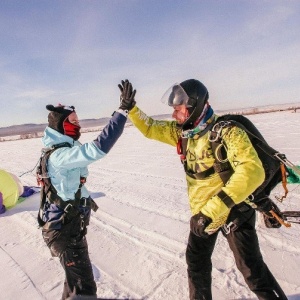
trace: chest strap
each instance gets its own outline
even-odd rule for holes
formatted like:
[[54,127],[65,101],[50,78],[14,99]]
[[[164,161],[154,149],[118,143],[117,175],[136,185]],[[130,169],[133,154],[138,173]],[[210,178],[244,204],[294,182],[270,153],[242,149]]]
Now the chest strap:
[[81,193],[80,191],[81,189],[82,184],[81,183],[80,187],[75,195],[75,199],[66,201],[62,200],[58,195],[54,187],[53,186],[51,187],[55,190],[53,191],[52,189],[48,192],[47,197],[49,202],[54,204],[56,205],[66,213],[67,218],[71,219],[72,218],[78,214],[79,212],[78,208],[81,207],[85,207],[90,208],[95,212],[97,211],[98,207],[98,206],[91,197],[86,198],[84,197],[80,197]]
[[64,210],[67,215],[76,215],[78,212],[78,208],[80,207],[87,208],[91,208],[94,212],[97,211],[98,207],[98,206],[91,197],[87,198],[86,198],[82,197],[84,198],[79,199],[64,201],[60,201],[60,203],[56,205],[63,210]]
[[189,177],[200,180],[204,179],[211,175],[215,173],[215,171],[214,167],[210,167],[210,168],[204,171],[200,172],[195,172],[195,173],[191,171],[187,170],[186,169],[186,173]]

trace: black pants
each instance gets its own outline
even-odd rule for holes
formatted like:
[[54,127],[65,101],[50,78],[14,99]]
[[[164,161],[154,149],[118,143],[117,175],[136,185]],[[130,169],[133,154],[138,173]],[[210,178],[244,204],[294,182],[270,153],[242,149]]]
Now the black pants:
[[60,230],[52,229],[43,229],[43,237],[53,257],[59,257],[62,266],[65,272],[65,277],[64,288],[62,296],[63,300],[73,295],[87,295],[96,297],[96,284],[94,280],[92,268],[88,252],[88,245],[85,236],[87,228],[82,226],[82,220],[78,214],[72,221],[67,224],[62,226]]
[[[241,225],[236,230],[231,232],[225,236],[233,253],[237,267],[242,274],[251,291],[255,293],[259,300],[288,300],[281,288],[263,260],[259,246],[257,234],[255,228],[255,211],[249,219]],[[212,270],[212,265],[211,258],[217,238],[218,232],[211,235],[207,238],[203,238],[196,236],[190,232],[186,254],[186,259],[188,267],[188,277],[189,283],[190,299],[197,300],[212,300],[211,286],[212,280],[211,274]]]

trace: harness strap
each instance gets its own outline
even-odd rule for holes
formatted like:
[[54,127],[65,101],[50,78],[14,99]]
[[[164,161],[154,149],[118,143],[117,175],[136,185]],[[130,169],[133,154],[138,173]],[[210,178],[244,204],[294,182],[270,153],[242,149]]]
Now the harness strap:
[[[55,192],[51,191],[47,194],[47,198],[49,199],[50,203],[53,203],[63,210],[64,210],[67,215],[71,217],[74,217],[78,212],[78,207],[85,207],[90,208],[94,211],[97,211],[98,207],[97,205],[91,197],[87,198],[84,197],[80,198],[76,198],[76,195],[74,200],[70,200],[66,201],[62,200]],[[78,190],[76,194],[79,194]]]
[[[185,171],[188,176],[195,179],[201,180],[215,173],[219,174],[224,184],[228,181],[233,172],[233,170],[229,162],[228,162],[226,150],[224,146],[221,142],[221,139],[218,133],[212,130],[210,134],[211,136],[211,144],[213,155],[217,153],[218,159],[216,159],[214,165],[210,168],[204,171],[200,172],[195,172],[188,170],[186,158],[188,138],[184,137],[180,138],[177,147],[177,151],[179,155]],[[218,122],[214,121],[207,126],[207,131],[211,129],[211,128]]]
[[94,211],[97,211],[98,207],[97,205],[92,198],[88,198],[82,197],[84,198],[74,200],[62,201],[58,204],[55,205],[59,206],[62,209],[68,214],[71,213],[72,215],[72,211],[77,210],[78,213],[77,207],[85,207],[90,208]]
[[[193,172],[190,170],[188,170],[187,163],[186,154],[187,156],[187,149],[188,139],[190,139],[186,136],[181,136],[178,141],[177,146],[177,152],[184,167],[186,174],[192,178],[197,179],[203,179],[208,176],[209,176],[216,172],[211,168],[202,172]],[[208,125],[204,130],[197,134],[192,138],[197,139],[206,134],[213,126],[215,122],[215,120],[211,117],[210,122],[209,120]]]
[[[50,156],[56,149],[64,147],[71,147],[70,143],[61,143],[52,146],[50,150],[46,151],[40,159],[40,163],[37,169],[37,176],[38,182],[42,185],[40,207],[38,215],[38,220],[40,227],[44,226],[45,223],[42,218],[43,214],[43,210],[46,202],[52,203],[56,205],[64,211],[67,219],[71,219],[76,216],[79,212],[79,207],[86,207],[90,208],[94,211],[97,211],[98,207],[97,205],[91,197],[87,198],[81,196],[81,189],[86,181],[85,177],[80,177],[80,183],[78,189],[75,194],[74,200],[64,201],[57,193],[56,189],[52,184],[47,172],[47,168],[45,159],[49,159]],[[43,158],[44,167],[41,166]]]
[[228,235],[229,233],[238,229],[242,224],[250,219],[254,212],[254,209],[244,202],[242,202],[234,206],[231,211],[226,222],[221,228],[224,234]]
[[196,179],[200,179],[198,180],[204,179],[211,175],[215,173],[214,167],[212,167],[204,171],[200,172],[196,172],[194,173],[190,171],[186,170],[186,174],[190,177]]
[[222,180],[224,185],[226,184],[233,173],[233,169],[227,158],[227,153],[225,147],[221,142],[220,139],[215,139],[217,140],[211,141],[211,143],[212,151],[215,158],[215,162],[213,166],[216,173],[217,172],[218,173]]
[[235,206],[236,204],[232,199],[231,197],[226,194],[222,189],[217,195],[224,204],[229,208],[231,208]]
[[188,170],[187,165],[186,154],[187,156],[187,150],[188,138],[186,137],[182,137],[178,140],[177,147],[177,152],[180,156],[180,159],[183,165],[185,171],[188,176],[195,179],[203,179],[211,175],[215,172],[213,167],[210,168],[202,172],[194,172],[190,170]]

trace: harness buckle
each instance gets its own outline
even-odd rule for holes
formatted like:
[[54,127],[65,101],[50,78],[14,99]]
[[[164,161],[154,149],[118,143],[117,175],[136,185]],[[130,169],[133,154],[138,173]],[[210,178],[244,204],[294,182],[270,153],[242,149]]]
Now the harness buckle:
[[285,154],[283,154],[278,152],[274,154],[274,158],[275,156],[279,161],[285,165],[290,168],[298,174],[300,174],[298,169],[297,166],[296,166],[290,161],[286,158]]
[[80,200],[80,204],[82,207],[86,207],[87,205],[87,198],[83,197],[85,198],[81,198]]
[[251,202],[255,201],[254,200],[254,196],[255,195],[251,194],[246,198]]
[[81,220],[80,225],[80,230],[82,231],[84,229],[85,225],[84,219],[84,215],[81,214],[80,216]]
[[72,204],[68,203],[66,207],[64,208],[64,212],[67,213],[69,213],[73,208]]
[[[232,124],[231,123],[230,121],[219,121],[221,122],[217,122],[213,127],[209,136],[209,141],[212,142],[216,142],[220,139],[223,128],[228,126]],[[216,134],[215,135],[214,138],[212,133]]]
[[275,157],[283,163],[285,163],[287,160],[285,154],[284,154],[277,152],[274,154],[274,158]]
[[232,221],[228,224],[224,224],[222,227],[223,230],[226,235],[227,235],[231,232],[231,228],[235,226],[235,225]]

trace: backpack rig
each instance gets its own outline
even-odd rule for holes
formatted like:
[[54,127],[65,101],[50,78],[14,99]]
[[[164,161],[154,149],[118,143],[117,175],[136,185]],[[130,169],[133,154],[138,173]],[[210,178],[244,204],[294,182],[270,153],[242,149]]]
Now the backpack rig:
[[[247,118],[242,115],[235,115],[230,114],[219,117],[215,122],[209,124],[203,134],[209,131],[209,140],[215,161],[212,167],[202,172],[194,172],[187,169],[187,160],[186,158],[188,137],[181,137],[177,146],[177,151],[179,155],[185,171],[187,175],[195,179],[203,179],[217,172],[225,185],[234,171],[227,158],[226,145],[222,138],[222,129],[235,126],[240,128],[246,132],[262,163],[265,171],[265,181],[247,198],[252,202],[270,195],[271,192],[277,184],[281,182],[284,190],[284,196],[275,198],[281,202],[285,199],[288,193],[287,184],[287,177],[292,172],[297,175],[300,175],[300,169],[287,159],[285,154],[281,153],[269,146],[262,135],[253,123]],[[300,211],[287,211],[283,212],[271,210],[270,213],[282,226],[290,227],[292,223],[300,223]],[[229,197],[225,197],[226,205],[229,207],[236,205]]]
[[73,146],[69,143],[65,142],[54,145],[50,148],[42,148],[42,154],[39,160],[36,170],[36,177],[38,185],[41,186],[40,199],[40,206],[37,219],[40,227],[43,227],[46,223],[43,219],[45,204],[49,202],[56,205],[64,211],[64,217],[68,223],[69,221],[79,213],[78,207],[90,207],[94,212],[98,209],[97,205],[91,197],[87,198],[81,198],[81,189],[86,181],[86,177],[80,177],[78,189],[75,194],[74,200],[64,201],[58,194],[55,188],[52,184],[48,172],[48,161],[51,154],[58,149],[63,147],[67,147],[71,148]]

